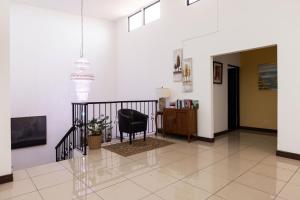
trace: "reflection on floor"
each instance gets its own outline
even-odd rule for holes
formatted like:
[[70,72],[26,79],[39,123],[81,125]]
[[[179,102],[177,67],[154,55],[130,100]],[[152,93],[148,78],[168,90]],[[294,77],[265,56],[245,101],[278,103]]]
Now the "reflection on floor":
[[125,158],[105,150],[90,152],[88,156],[58,163],[54,163],[14,172],[15,179],[13,183],[0,185],[0,199],[27,200],[102,200],[136,200],[140,199],[149,200],[200,200],[204,199],[215,200],[262,200],[266,199],[289,200],[300,200],[300,162],[282,158],[275,157],[276,143],[276,137],[249,133],[245,131],[236,131],[228,135],[218,138],[214,144],[197,141],[189,144],[184,140],[171,139],[175,144],[170,146]]

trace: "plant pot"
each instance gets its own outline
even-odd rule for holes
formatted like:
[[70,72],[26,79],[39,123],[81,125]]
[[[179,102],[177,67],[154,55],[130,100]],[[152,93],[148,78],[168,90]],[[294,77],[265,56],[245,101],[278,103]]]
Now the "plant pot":
[[88,136],[87,141],[88,139],[88,143],[89,149],[93,150],[98,149],[102,148],[101,147],[102,139],[101,135],[96,135],[98,136]]

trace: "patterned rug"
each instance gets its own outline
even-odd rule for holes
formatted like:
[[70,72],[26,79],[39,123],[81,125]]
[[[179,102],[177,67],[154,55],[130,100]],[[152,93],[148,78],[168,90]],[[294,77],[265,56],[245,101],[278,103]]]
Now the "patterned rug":
[[150,137],[146,139],[146,142],[143,141],[143,139],[134,140],[131,146],[129,143],[129,142],[120,143],[107,146],[106,146],[101,147],[110,151],[118,154],[125,157],[131,156],[137,154],[159,148],[174,144],[174,143],[168,141],[152,138]]

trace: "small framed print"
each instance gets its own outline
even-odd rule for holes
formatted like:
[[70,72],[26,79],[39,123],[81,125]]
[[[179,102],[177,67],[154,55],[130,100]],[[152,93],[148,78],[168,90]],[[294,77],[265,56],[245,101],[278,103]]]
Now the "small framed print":
[[183,77],[182,68],[183,51],[183,49],[176,49],[178,50],[174,50],[173,55],[174,59],[173,57],[173,63],[174,63],[173,65],[174,69],[173,76],[174,82],[182,82]]
[[192,58],[186,58],[188,59],[184,59],[183,62],[183,92],[193,92],[193,88],[192,71]]
[[222,84],[223,78],[223,63],[217,62],[213,62],[213,83],[216,84]]

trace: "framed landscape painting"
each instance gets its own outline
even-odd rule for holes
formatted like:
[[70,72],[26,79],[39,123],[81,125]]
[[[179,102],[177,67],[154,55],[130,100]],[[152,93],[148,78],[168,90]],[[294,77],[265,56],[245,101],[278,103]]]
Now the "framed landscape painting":
[[258,66],[259,81],[258,84],[259,90],[277,90],[278,85],[277,70],[277,64],[262,64]]
[[182,63],[183,53],[183,49],[176,49],[178,50],[174,50],[173,55],[174,56],[173,60],[173,64],[174,72],[173,71],[174,82],[181,82],[183,77],[181,76],[183,76],[182,71]]
[[183,92],[193,92],[193,88],[192,71],[192,58],[186,58],[188,59],[184,59],[183,62]]
[[213,62],[213,83],[216,84],[222,84],[223,80],[223,63],[217,62]]

